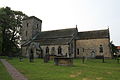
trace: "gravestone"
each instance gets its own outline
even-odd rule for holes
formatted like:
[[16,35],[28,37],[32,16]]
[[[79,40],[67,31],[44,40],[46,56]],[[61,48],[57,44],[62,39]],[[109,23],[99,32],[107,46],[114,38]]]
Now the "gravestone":
[[73,64],[73,58],[61,57],[55,57],[54,59],[55,65],[66,66],[72,66]]
[[57,56],[55,55],[49,55],[50,60],[55,60],[53,59]]
[[32,47],[29,54],[29,61],[32,62],[33,62],[34,58],[34,53]]

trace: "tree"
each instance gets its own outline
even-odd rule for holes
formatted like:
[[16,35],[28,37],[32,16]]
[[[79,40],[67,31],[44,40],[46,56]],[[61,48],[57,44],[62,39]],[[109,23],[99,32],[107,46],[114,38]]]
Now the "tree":
[[22,26],[22,20],[28,16],[26,15],[20,11],[15,11],[10,9],[12,8],[7,7],[5,8],[0,8],[0,23],[1,35],[1,39],[0,37],[1,41],[2,55],[15,55],[12,53],[14,53],[19,50],[20,35],[20,30]]
[[2,34],[1,27],[0,28],[0,55],[2,52],[2,36],[1,38]]
[[113,43],[112,40],[110,43],[112,56],[115,57],[114,55],[118,53],[118,49],[117,48]]

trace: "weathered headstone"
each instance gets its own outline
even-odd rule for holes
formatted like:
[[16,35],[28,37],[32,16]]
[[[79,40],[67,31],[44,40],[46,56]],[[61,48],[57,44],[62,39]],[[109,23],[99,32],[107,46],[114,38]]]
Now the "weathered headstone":
[[34,58],[33,52],[34,54],[33,49],[30,50],[29,61],[32,62],[33,62]]
[[55,60],[53,59],[57,56],[55,55],[49,55],[49,60]]
[[57,57],[54,59],[55,65],[68,66],[72,66],[73,64],[73,58],[61,57]]

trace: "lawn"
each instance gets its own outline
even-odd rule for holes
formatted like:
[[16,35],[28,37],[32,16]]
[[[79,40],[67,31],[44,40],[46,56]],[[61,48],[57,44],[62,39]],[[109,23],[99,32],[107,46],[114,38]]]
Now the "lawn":
[[23,62],[19,62],[19,61],[16,57],[15,59],[9,60],[8,61],[12,64],[22,73],[30,80],[120,80],[120,64],[119,64],[114,60],[106,60],[105,59],[106,63],[102,63],[102,60],[96,59],[91,59],[86,61],[84,65],[79,58],[74,60],[74,65],[72,66],[55,66],[53,61],[51,61],[48,63],[44,63],[42,59],[35,59],[34,63],[31,63],[27,60],[29,59],[24,59],[24,61]]
[[12,80],[12,78],[7,71],[2,63],[0,61],[0,80]]

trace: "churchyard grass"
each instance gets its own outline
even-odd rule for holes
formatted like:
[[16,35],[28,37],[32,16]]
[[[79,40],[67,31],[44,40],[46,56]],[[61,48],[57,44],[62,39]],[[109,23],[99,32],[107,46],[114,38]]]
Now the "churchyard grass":
[[51,61],[48,63],[44,63],[42,59],[35,59],[34,62],[30,63],[28,59],[25,58],[23,61],[24,62],[19,62],[19,59],[15,58],[16,59],[8,60],[12,65],[13,65],[23,74],[30,80],[120,80],[120,64],[116,63],[118,62],[114,60],[105,60],[105,63],[102,63],[102,60],[98,59],[88,59],[83,65],[82,60],[78,59],[74,59],[74,65],[72,66],[58,66],[54,65],[54,63],[55,62]]
[[12,80],[12,78],[7,71],[3,64],[0,62],[0,80]]

